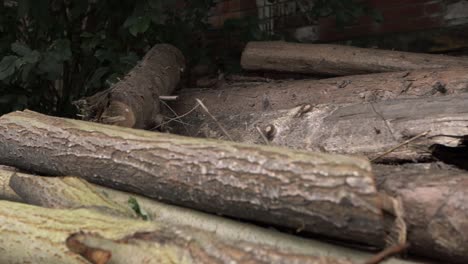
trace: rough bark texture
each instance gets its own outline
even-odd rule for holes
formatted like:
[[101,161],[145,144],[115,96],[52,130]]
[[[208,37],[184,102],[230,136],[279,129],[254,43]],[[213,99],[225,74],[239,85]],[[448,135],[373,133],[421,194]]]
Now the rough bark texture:
[[241,144],[230,142],[184,137],[161,133],[157,133],[74,120],[50,117],[29,111],[9,113],[0,118],[0,163],[50,175],[76,175],[95,183],[138,193],[172,203],[202,210],[294,228],[339,238],[382,245],[382,214],[369,162],[362,158],[290,150],[282,148]]
[[422,69],[436,69],[460,66],[468,66],[467,59],[440,55],[434,55],[404,52],[384,50],[359,48],[355,47],[325,44],[308,44],[290,43],[279,41],[273,41],[271,42],[249,42],[244,49],[241,59],[241,64],[244,69],[249,70],[260,70],[305,73],[338,76],[372,73],[400,71]]
[[155,223],[148,222],[127,218],[121,218],[100,213],[96,211],[87,209],[69,210],[63,210],[49,209],[5,201],[0,201],[0,222],[3,226],[0,230],[0,263],[41,263],[45,264],[80,263],[84,264],[88,262],[78,255],[70,252],[66,247],[65,242],[68,236],[76,232],[96,232],[110,239],[119,239],[135,232],[141,232],[158,230]]
[[453,169],[441,168],[436,164],[421,164],[419,165],[392,166],[377,165],[373,167],[377,177],[379,189],[388,193],[402,198],[405,210],[405,220],[408,226],[408,240],[411,241],[410,253],[425,256],[429,255],[440,260],[444,263],[468,263],[468,172]]
[[111,199],[105,194],[99,191],[99,186],[93,185],[80,178],[68,177],[45,177],[29,175],[29,174],[1,171],[0,169],[0,179],[5,178],[9,180],[9,185],[12,191],[20,197],[22,202],[34,205],[50,208],[66,209],[85,208],[105,208],[123,216],[130,217],[137,217],[136,213],[128,205],[128,199],[132,194],[127,194],[127,201],[121,201],[117,202]]
[[84,118],[84,120],[88,120],[127,127],[140,128],[152,128],[161,122],[159,95],[169,95],[174,91],[180,80],[182,71],[185,65],[185,60],[181,52],[176,48],[167,44],[158,44],[153,47],[137,65],[120,81],[107,90],[98,93],[90,97],[75,102]]
[[68,239],[70,249],[84,256],[89,260],[99,260],[103,258],[94,256],[106,254],[112,255],[115,260],[111,263],[139,263],[143,264],[152,263],[158,264],[163,263],[252,263],[265,264],[269,263],[286,264],[353,264],[350,261],[328,257],[319,257],[296,255],[277,251],[273,248],[254,246],[248,243],[242,242],[235,243],[226,241],[212,241],[212,239],[197,235],[193,238],[193,234],[185,232],[163,229],[156,232],[138,233],[119,240],[113,240],[102,238],[96,235],[90,234],[78,234],[73,236]]
[[10,187],[10,181],[12,176],[16,173],[16,168],[0,165],[0,200],[6,200],[18,202],[22,202],[23,201],[21,197]]
[[[424,160],[434,159],[429,148],[435,144],[454,147],[462,143],[468,134],[468,93],[430,98],[425,97],[388,100],[373,103],[312,105],[304,105],[288,110],[283,110],[249,113],[216,115],[217,120],[224,128],[233,140],[246,143],[265,144],[265,140],[257,129],[257,126],[268,139],[269,144],[298,149],[329,152],[336,153],[365,155],[370,158],[374,158],[409,139],[429,131],[428,134],[382,157],[379,161]],[[182,120],[190,125],[183,128],[173,129],[175,133],[198,137],[215,138],[226,138],[219,128],[218,124],[208,117],[202,115],[198,117],[188,116]]]
[[4,201],[0,201],[0,220],[2,224],[0,244],[0,263],[36,263],[40,264],[85,263],[120,263],[125,264],[142,263],[245,263],[286,263],[349,264],[353,262],[327,257],[316,257],[285,252],[272,247],[245,242],[221,240],[210,233],[187,227],[174,227],[153,222],[115,216],[88,209],[66,210],[45,208]]
[[195,98],[200,98],[213,114],[237,114],[247,112],[288,109],[304,103],[313,104],[347,103],[370,102],[406,97],[434,96],[468,92],[468,68],[464,67],[445,69],[411,71],[349,76],[316,80],[303,80],[262,83],[243,83],[239,82],[224,86],[219,89],[186,89],[179,92],[179,99],[171,103],[171,107],[180,115],[190,111],[196,103]]
[[[338,258],[344,258],[361,263],[371,258],[371,254],[364,252],[286,234],[274,230],[262,228],[251,224],[243,223],[181,207],[164,204],[141,196],[123,192],[88,183],[82,179],[74,177],[43,177],[26,174],[0,170],[0,181],[6,181],[8,185],[12,186],[13,192],[19,193],[25,203],[51,208],[69,209],[74,208],[107,208],[131,217],[135,217],[134,210],[129,211],[129,206],[122,210],[130,197],[134,197],[138,202],[139,206],[146,212],[152,221],[160,222],[173,226],[187,226],[215,233],[221,240],[237,240],[274,247],[278,249],[292,253],[315,256],[332,256]],[[389,264],[409,264],[414,262],[391,258],[383,263]]]

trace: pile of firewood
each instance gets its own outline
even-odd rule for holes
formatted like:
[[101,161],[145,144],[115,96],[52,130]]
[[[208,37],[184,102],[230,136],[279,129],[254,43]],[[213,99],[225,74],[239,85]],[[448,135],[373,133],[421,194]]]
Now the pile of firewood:
[[[27,110],[10,113],[0,117],[0,164],[5,165],[0,170],[0,263],[382,263],[468,263],[468,174],[464,169],[468,168],[468,58],[357,48],[344,46],[274,42],[254,42],[247,45],[241,59],[242,68],[258,76],[221,76],[214,88],[176,90],[185,70],[185,59],[177,48],[164,44],[155,45],[128,75],[109,89],[75,102],[81,113],[81,120],[53,117]],[[263,73],[299,74],[309,79],[285,79],[257,77]]]

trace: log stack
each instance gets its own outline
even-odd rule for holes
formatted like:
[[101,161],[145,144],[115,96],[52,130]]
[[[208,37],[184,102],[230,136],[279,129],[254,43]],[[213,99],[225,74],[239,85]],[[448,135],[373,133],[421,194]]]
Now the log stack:
[[[247,45],[240,62],[246,72],[291,73],[311,77],[299,80],[230,77],[215,88],[175,90],[184,67],[184,58],[176,48],[169,45],[156,45],[127,77],[108,90],[78,101],[83,120],[54,117],[28,110],[13,112],[0,117],[0,250],[0,263],[383,263],[468,263],[468,148],[468,61],[462,58],[330,45],[299,44],[280,42],[252,42]],[[178,100],[168,103],[174,116],[169,116],[159,102],[164,95],[176,95]]]

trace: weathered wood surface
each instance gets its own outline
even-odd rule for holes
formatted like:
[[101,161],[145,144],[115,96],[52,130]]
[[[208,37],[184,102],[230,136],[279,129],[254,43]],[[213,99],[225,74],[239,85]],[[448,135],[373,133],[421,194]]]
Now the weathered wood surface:
[[175,89],[179,83],[181,76],[181,71],[185,66],[185,59],[181,52],[174,46],[167,44],[158,44],[151,48],[139,63],[121,80],[113,85],[108,89],[86,98],[84,98],[75,102],[84,120],[88,120],[127,127],[149,129],[161,123],[160,106],[159,96],[164,95],[170,95]]
[[[291,253],[315,256],[327,256],[337,258],[343,258],[360,263],[364,262],[373,256],[369,253],[360,251],[286,234],[270,229],[262,228],[251,224],[243,223],[193,210],[176,206],[169,205],[137,195],[124,192],[89,183],[82,179],[75,177],[44,177],[21,173],[0,170],[0,181],[8,179],[8,185],[12,187],[11,191],[19,194],[23,201],[29,204],[50,208],[70,209],[75,208],[107,208],[124,215],[135,217],[134,211],[128,206],[129,197],[134,197],[142,210],[147,213],[151,221],[159,222],[173,226],[187,226],[215,233],[221,240],[237,240],[274,247],[279,250]],[[409,264],[414,262],[391,258],[382,263],[389,264]],[[4,192],[0,192],[1,199]]]
[[448,56],[373,49],[368,49],[341,45],[323,44],[309,44],[291,43],[280,41],[267,41],[265,42],[249,42],[246,46],[242,54],[241,61],[241,66],[247,70],[257,70],[304,73],[337,76],[372,73],[389,72],[423,69],[436,69],[461,66],[468,66],[468,61],[464,58],[460,58]]
[[411,244],[408,253],[423,256],[431,256],[445,263],[468,263],[468,173],[462,170],[458,170],[445,166],[441,167],[437,164],[420,164],[416,165],[394,166],[377,165],[373,166],[379,189],[393,196],[398,196],[402,198],[405,211],[405,218],[408,228],[408,240]]
[[257,83],[235,83],[216,89],[185,89],[180,91],[178,101],[171,102],[171,106],[180,115],[190,111],[196,104],[195,98],[200,98],[212,113],[222,114],[251,112],[288,109],[304,103],[313,104],[349,103],[370,102],[407,97],[434,96],[454,94],[468,91],[468,67],[459,67],[447,69],[425,70],[359,75],[315,80],[276,81]]
[[0,263],[35,263],[39,264],[86,263],[123,263],[127,264],[160,263],[230,263],[237,262],[260,263],[318,263],[322,264],[335,263],[352,264],[350,261],[323,256],[319,257],[297,254],[282,251],[270,246],[253,244],[248,242],[223,240],[217,238],[214,234],[187,227],[176,227],[150,221],[145,221],[108,214],[96,210],[86,209],[65,210],[61,209],[51,209],[6,201],[0,201],[0,222],[2,223],[0,245],[2,252],[0,259]]
[[382,213],[369,161],[356,157],[297,151],[274,147],[249,145],[223,141],[184,137],[161,133],[157,133],[68,119],[56,118],[28,111],[8,113],[0,118],[0,163],[40,173],[55,175],[75,175],[96,183],[118,189],[134,192],[170,203],[221,214],[279,225],[348,240],[364,242],[375,245],[383,245]]
[[22,202],[22,198],[10,187],[10,182],[12,175],[14,175],[17,171],[18,170],[13,167],[12,167],[0,165],[0,200],[6,200],[18,202]]
[[[269,144],[297,149],[346,154],[364,155],[370,158],[375,158],[407,140],[417,136],[421,137],[379,159],[379,161],[423,160],[433,159],[430,148],[434,144],[441,144],[447,146],[456,146],[463,141],[463,137],[468,135],[468,93],[435,97],[409,98],[351,104],[304,105],[287,110],[283,110],[236,114],[232,113],[220,113],[214,115],[234,141],[259,144],[265,144],[265,140],[258,131],[257,126],[268,139]],[[198,137],[227,139],[214,121],[206,115],[194,116],[187,115],[182,121],[191,125],[173,129],[175,133]],[[427,135],[421,136],[428,131]]]

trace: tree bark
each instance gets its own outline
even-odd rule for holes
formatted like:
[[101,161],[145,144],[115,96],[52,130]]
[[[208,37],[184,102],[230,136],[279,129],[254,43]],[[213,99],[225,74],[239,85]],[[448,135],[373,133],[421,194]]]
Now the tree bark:
[[[44,177],[21,173],[0,170],[0,181],[8,179],[8,185],[12,187],[11,191],[19,194],[23,201],[29,204],[50,208],[70,209],[75,208],[108,208],[121,213],[130,217],[135,217],[134,211],[127,208],[123,210],[130,197],[134,197],[138,203],[139,207],[146,212],[150,220],[173,226],[186,226],[214,233],[220,240],[237,240],[274,247],[279,250],[291,253],[315,256],[332,256],[336,258],[344,258],[361,263],[373,257],[370,253],[351,249],[282,233],[274,230],[262,228],[251,224],[247,224],[181,207],[164,204],[138,195],[127,193],[88,183],[78,177]],[[387,260],[385,264],[409,264],[414,262],[392,258]],[[1,198],[4,193],[0,193]]]
[[371,73],[390,72],[423,69],[436,69],[460,66],[468,66],[466,59],[446,56],[394,51],[387,50],[369,49],[346,46],[326,44],[308,44],[290,43],[279,41],[272,41],[270,42],[249,42],[244,49],[241,59],[241,66],[247,70],[254,70],[288,72],[315,74],[333,76],[340,76]]
[[145,221],[108,214],[96,210],[86,209],[67,210],[59,209],[50,209],[6,201],[0,201],[0,220],[2,224],[0,246],[2,250],[0,257],[0,263],[36,263],[40,264],[79,263],[123,263],[127,264],[140,263],[229,263],[238,262],[261,263],[337,263],[349,264],[353,262],[340,259],[302,255],[282,251],[272,247],[239,241],[219,240],[214,234],[187,227],[175,227],[149,221]]
[[136,66],[126,75],[124,79],[118,82],[108,89],[89,97],[74,102],[85,120],[128,127],[147,129],[155,126],[163,120],[160,114],[160,106],[159,95],[169,95],[174,91],[180,80],[182,71],[185,65],[185,60],[181,52],[176,48],[168,44],[157,44],[145,55],[141,62]]
[[18,202],[23,202],[22,198],[10,187],[10,183],[11,177],[15,174],[17,170],[15,168],[6,166],[0,165],[0,200],[6,200]]
[[230,142],[210,140],[136,130],[81,121],[51,117],[28,111],[7,114],[0,118],[0,163],[35,172],[53,175],[76,175],[98,184],[137,193],[171,203],[211,212],[293,228],[343,239],[378,245],[383,244],[382,213],[369,162],[362,158],[290,150],[282,148],[263,146],[254,146]]
[[408,240],[411,244],[408,253],[423,256],[430,256],[446,263],[468,263],[468,175],[466,171],[451,169],[446,166],[440,168],[438,164],[420,164],[418,165],[392,166],[378,165],[373,166],[377,179],[379,189],[393,196],[398,196],[402,198],[405,214],[405,218],[408,228]]
[[181,120],[189,125],[182,128],[174,127],[174,133],[197,137],[225,139],[225,133],[220,132],[219,123],[234,141],[258,144],[267,144],[296,149],[358,155],[364,155],[372,159],[377,157],[408,140],[413,140],[379,158],[379,162],[412,161],[434,160],[431,148],[436,144],[453,147],[460,145],[468,134],[468,93],[463,94],[442,96],[433,98],[426,97],[397,99],[384,101],[352,104],[335,104],[317,105],[307,104],[287,110],[283,110],[236,114],[223,112],[215,116],[217,122],[204,115],[196,117],[187,116]]
[[196,104],[195,98],[201,99],[211,112],[218,114],[236,114],[248,112],[289,109],[302,104],[311,104],[354,103],[380,101],[398,98],[445,95],[459,93],[468,91],[468,67],[446,69],[410,71],[402,72],[360,75],[314,80],[303,80],[260,83],[234,83],[218,89],[186,89],[180,91],[178,100],[169,105],[180,115],[189,112]]

